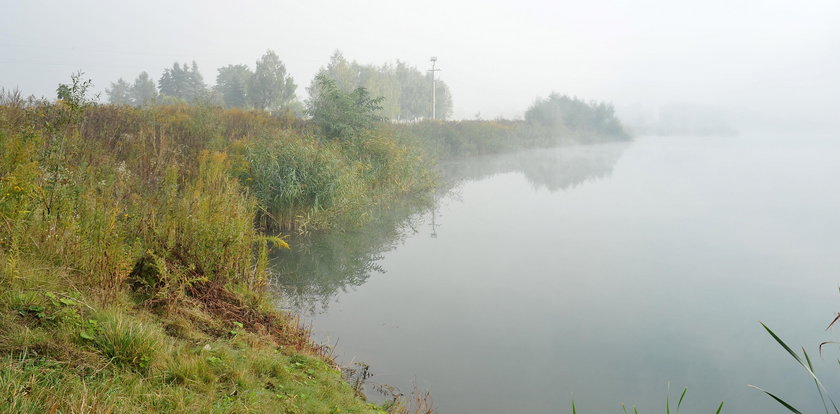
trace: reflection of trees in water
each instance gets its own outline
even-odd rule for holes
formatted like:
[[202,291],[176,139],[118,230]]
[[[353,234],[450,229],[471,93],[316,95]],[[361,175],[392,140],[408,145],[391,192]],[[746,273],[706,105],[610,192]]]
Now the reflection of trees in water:
[[[274,252],[272,259],[273,284],[279,289],[288,306],[302,312],[315,312],[326,308],[329,302],[337,293],[365,283],[373,272],[384,273],[378,262],[384,253],[392,249],[408,236],[417,232],[417,227],[428,222],[433,203],[414,200],[399,205],[382,213],[367,226],[345,232],[326,233],[290,240],[291,250]],[[442,183],[438,198],[448,193],[447,198],[453,198],[452,189],[465,182],[478,180],[502,173],[521,172],[535,188],[545,188],[552,192],[572,188],[580,184],[609,176],[628,144],[597,144],[549,149],[529,150],[511,154],[477,157],[444,163],[441,167]]]
[[538,189],[543,187],[552,192],[569,189],[586,182],[600,179],[611,175],[614,166],[629,144],[623,143],[600,144],[572,146],[549,149],[537,149],[508,154],[473,158],[445,163],[441,167],[445,182],[444,188],[452,188],[464,182],[478,180],[497,174],[513,172],[521,172],[532,185]]
[[317,312],[319,307],[325,309],[330,299],[339,291],[344,292],[350,287],[361,286],[372,273],[385,273],[378,263],[384,253],[392,249],[409,235],[414,233],[418,222],[422,220],[422,213],[427,212],[431,205],[430,201],[405,202],[380,214],[368,225],[345,232],[333,232],[289,239],[291,250],[274,250],[271,259],[272,285],[276,287],[288,306],[302,312]]

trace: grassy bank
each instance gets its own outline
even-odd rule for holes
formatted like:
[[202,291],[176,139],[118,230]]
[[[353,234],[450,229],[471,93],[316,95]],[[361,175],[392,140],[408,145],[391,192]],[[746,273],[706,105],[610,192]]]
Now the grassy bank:
[[581,129],[573,129],[564,125],[553,128],[549,128],[523,120],[464,120],[460,121],[423,121],[414,123],[390,126],[393,135],[399,138],[404,143],[421,148],[434,159],[446,159],[495,154],[530,148],[544,148],[577,143],[592,143],[630,140],[629,136],[622,131],[618,134],[603,134]]
[[[282,234],[345,229],[368,222],[378,211],[392,207],[397,199],[426,196],[434,188],[433,160],[562,142],[589,136],[582,128],[566,135],[532,122],[426,122],[408,125],[386,124],[374,115],[379,101],[360,91],[345,93],[323,79],[308,120],[253,111],[184,105],[140,107],[95,105],[85,97],[88,84],[75,76],[72,83],[59,86],[59,101],[51,102],[2,93],[0,105],[0,383],[2,412],[283,412],[295,413],[408,412],[399,401],[386,407],[371,405],[343,379],[340,371],[297,320],[272,308],[266,289],[268,253],[272,247],[288,248]],[[422,396],[415,405],[428,412]]]
[[343,380],[340,372],[295,320],[272,309],[265,293],[267,249],[286,245],[277,232],[327,229],[359,223],[393,197],[425,193],[432,185],[431,175],[421,154],[398,144],[372,129],[349,141],[323,140],[309,124],[292,118],[276,118],[260,112],[181,106],[138,108],[92,105],[84,99],[83,85],[73,84],[57,104],[7,96],[0,108],[0,356],[0,412],[296,412],[305,413],[382,412],[386,409],[368,404]]
[[494,154],[527,148],[541,148],[573,143],[590,143],[631,140],[631,138],[615,115],[613,105],[596,102],[587,102],[564,95],[552,94],[547,98],[537,100],[530,106],[521,120],[508,120],[504,119],[490,120],[436,121],[427,120],[419,122],[392,126],[392,135],[411,145],[423,148],[426,153],[436,159],[442,159]]

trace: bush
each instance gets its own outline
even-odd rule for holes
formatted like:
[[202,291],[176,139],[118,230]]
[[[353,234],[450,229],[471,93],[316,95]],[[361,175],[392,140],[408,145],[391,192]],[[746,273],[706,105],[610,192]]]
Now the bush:
[[284,136],[277,139],[252,144],[247,147],[244,157],[249,167],[245,180],[263,207],[264,224],[270,228],[291,229],[307,224],[316,227],[326,227],[335,217],[343,212],[352,210],[360,203],[364,202],[364,188],[353,168],[336,144],[323,144],[311,139]]
[[[0,411],[77,412],[248,411],[331,412],[340,407],[356,412],[379,412],[354,396],[337,371],[325,365],[300,372],[284,354],[323,352],[322,348],[311,342],[307,331],[273,308],[264,295],[269,245],[289,247],[277,234],[260,235],[257,218],[277,217],[289,227],[329,227],[345,217],[362,217],[383,199],[419,190],[411,172],[421,176],[426,167],[400,146],[383,137],[355,143],[313,138],[305,121],[262,113],[183,106],[137,108],[94,105],[85,98],[86,84],[76,79],[60,91],[63,100],[53,103],[0,94],[0,348],[8,357],[0,359],[0,388],[11,397],[0,401]],[[211,341],[214,351],[208,355],[198,343]],[[252,357],[260,352],[259,365]],[[228,325],[237,322],[235,333]]]
[[336,139],[349,140],[356,138],[364,131],[372,129],[376,123],[384,119],[376,113],[382,109],[383,97],[371,98],[366,89],[360,87],[349,93],[344,92],[336,85],[335,81],[320,73],[314,81],[315,85],[313,96],[308,102],[307,113],[312,117],[312,121],[320,128],[324,137],[330,140]]
[[614,108],[611,104],[600,102],[587,103],[581,100],[564,95],[553,93],[546,99],[539,99],[525,112],[525,118],[528,123],[542,129],[549,135],[565,134],[571,132],[576,133],[581,139],[589,141],[607,138],[622,140],[629,138],[615,114]]
[[[178,185],[178,169],[173,166],[168,169],[155,205],[144,214],[140,224],[144,230],[146,251],[145,256],[134,269],[134,280],[157,292],[159,300],[181,293],[196,282],[210,282],[222,285],[229,283],[250,283],[252,278],[253,248],[258,238],[253,222],[256,203],[229,173],[230,162],[226,154],[205,152],[199,155],[198,180],[184,185]],[[151,274],[142,272],[151,268]]]

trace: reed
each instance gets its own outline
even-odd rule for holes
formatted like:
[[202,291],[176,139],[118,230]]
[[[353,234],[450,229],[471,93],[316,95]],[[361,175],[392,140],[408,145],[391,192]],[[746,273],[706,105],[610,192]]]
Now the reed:
[[[803,346],[801,356],[797,353],[789,346],[773,331],[766,324],[760,323],[765,330],[774,340],[778,344],[793,358],[814,381],[815,386],[821,402],[826,414],[832,413],[840,414],[840,410],[829,392],[816,374],[810,357]],[[789,411],[798,414],[802,413],[790,403],[775,394],[754,385],[749,386],[764,393]],[[837,318],[829,324],[829,329],[837,320]]]

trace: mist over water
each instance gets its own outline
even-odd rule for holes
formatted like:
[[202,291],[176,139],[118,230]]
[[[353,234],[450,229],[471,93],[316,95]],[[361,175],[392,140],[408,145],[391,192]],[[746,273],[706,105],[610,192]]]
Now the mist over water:
[[819,124],[836,127],[833,106],[840,89],[840,55],[838,51],[840,4],[832,0],[815,0],[804,2],[707,0],[691,2],[643,1],[432,1],[412,3],[377,0],[355,3],[320,0],[297,4],[259,1],[238,8],[222,2],[181,1],[175,6],[170,1],[150,0],[129,9],[123,4],[82,0],[74,2],[51,2],[48,7],[32,2],[6,1],[0,19],[0,87],[19,87],[27,94],[54,96],[56,83],[66,81],[70,72],[84,69],[102,92],[121,76],[129,80],[144,70],[155,80],[174,62],[197,61],[206,79],[214,79],[217,68],[240,63],[252,64],[267,49],[275,50],[297,81],[309,81],[337,49],[364,64],[380,64],[398,59],[425,70],[430,56],[438,56],[441,79],[452,87],[455,119],[519,117],[535,98],[554,91],[654,113],[661,106],[676,103],[702,104],[752,126]]
[[[340,363],[367,362],[375,375],[372,382],[431,391],[441,413],[559,412],[574,401],[581,412],[619,412],[621,402],[648,412],[660,412],[670,383],[673,401],[688,386],[684,412],[711,412],[725,399],[725,412],[748,413],[778,412],[782,408],[747,383],[773,391],[803,410],[822,410],[811,380],[759,326],[764,321],[792,346],[803,346],[814,356],[821,341],[838,338],[836,333],[823,331],[838,307],[836,274],[840,273],[840,220],[836,213],[840,198],[833,181],[840,173],[840,147],[835,136],[745,134],[727,137],[642,137],[631,143],[563,147],[446,163],[443,171],[455,188],[413,214],[400,211],[361,247],[359,233],[343,236],[365,254],[341,258],[341,239],[331,239],[331,254],[291,251],[277,260],[275,283],[286,293],[283,303],[304,313],[312,322],[317,339],[336,346]],[[814,361],[829,389],[840,383],[834,367],[836,348]],[[305,277],[312,269],[331,265],[323,259],[343,263],[328,281]],[[291,269],[283,264],[294,258],[311,264]]]
[[[0,412],[110,410],[355,412],[378,409],[348,388],[326,358],[345,368],[366,363],[373,375],[362,388],[369,400],[384,401],[376,386],[431,393],[436,414],[570,413],[573,402],[581,414],[630,412],[665,413],[688,387],[682,413],[712,413],[724,401],[723,414],[783,413],[786,409],[748,383],[775,393],[805,413],[825,412],[812,379],[761,326],[764,322],[795,349],[807,350],[823,383],[840,399],[840,345],[840,325],[825,329],[840,310],[840,115],[840,1],[491,0],[232,2],[190,0],[133,2],[0,0],[0,316],[0,389],[7,389]],[[284,327],[284,309],[306,321],[314,343]],[[317,358],[318,343],[334,347],[330,357]],[[277,245],[264,272],[269,243]]]

